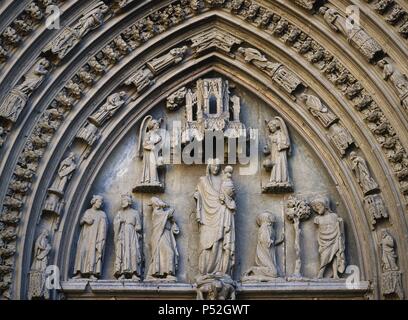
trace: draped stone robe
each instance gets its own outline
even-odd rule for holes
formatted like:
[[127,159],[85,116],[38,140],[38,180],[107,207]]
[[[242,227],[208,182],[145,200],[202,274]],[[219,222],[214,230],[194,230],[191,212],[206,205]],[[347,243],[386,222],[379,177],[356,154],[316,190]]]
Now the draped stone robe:
[[78,243],[74,269],[75,273],[79,272],[83,275],[89,275],[100,276],[102,269],[102,261],[106,238],[108,222],[106,214],[103,211],[94,209],[88,209],[81,220],[80,223],[82,227]]
[[115,263],[115,276],[126,275],[134,275],[141,276],[142,258],[142,250],[140,242],[142,227],[141,219],[138,211],[130,208],[119,211],[114,220],[115,246],[115,252],[116,256]]
[[234,265],[235,243],[235,230],[234,219],[235,201],[231,207],[227,207],[231,199],[226,198],[223,202],[220,199],[223,192],[214,185],[210,176],[200,177],[200,179],[195,196],[197,200],[197,218],[200,223],[200,242],[199,265],[199,270],[201,275],[213,274],[218,273],[231,275],[232,269]]
[[148,275],[157,276],[165,276],[170,275],[175,276],[178,265],[178,259],[179,255],[176,243],[175,234],[180,233],[176,223],[171,221],[173,217],[174,209],[154,208],[152,218],[153,225],[151,241],[152,255],[150,265],[148,271]]

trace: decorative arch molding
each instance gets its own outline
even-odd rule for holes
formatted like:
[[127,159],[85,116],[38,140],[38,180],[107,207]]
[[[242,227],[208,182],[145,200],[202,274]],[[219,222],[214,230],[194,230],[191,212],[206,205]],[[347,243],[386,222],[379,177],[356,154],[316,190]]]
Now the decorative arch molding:
[[[273,36],[265,31],[259,31],[254,24],[220,9],[215,10],[206,10],[187,19],[146,42],[128,54],[122,56],[92,86],[85,89],[81,99],[77,99],[76,106],[60,124],[48,146],[41,153],[41,160],[35,174],[37,178],[32,184],[32,192],[24,197],[15,253],[11,258],[1,259],[5,267],[13,263],[13,271],[3,274],[3,283],[12,284],[13,291],[4,285],[4,296],[14,298],[24,298],[28,288],[27,275],[30,266],[33,246],[37,230],[31,227],[39,218],[46,195],[46,188],[52,181],[55,172],[74,138],[76,131],[95,110],[105,101],[108,96],[122,88],[125,80],[148,61],[184,44],[190,45],[191,37],[198,35],[210,26],[217,26],[240,39],[243,47],[253,47],[272,61],[282,63],[299,77],[307,88],[305,92],[315,95],[340,118],[340,123],[350,131],[356,143],[356,148],[362,152],[380,185],[381,193],[389,212],[391,222],[383,221],[380,225],[386,227],[393,225],[393,234],[397,240],[399,253],[406,251],[407,245],[405,238],[407,227],[405,190],[406,182],[404,177],[394,176],[406,169],[406,153],[398,163],[390,161],[395,151],[403,151],[408,143],[403,137],[406,130],[406,114],[393,93],[393,89],[382,84],[378,70],[367,69],[364,60],[353,51],[342,51],[334,57],[343,67],[347,66],[353,76],[365,86],[358,94],[364,96],[377,91],[372,103],[360,112],[355,110],[356,99],[346,99],[341,90],[348,91],[348,86],[339,89],[319,66],[320,62],[304,64],[311,56],[301,54],[281,41],[282,37]],[[233,50],[234,59],[220,52],[194,56],[189,53],[183,61],[156,77],[158,81],[125,108],[130,112],[149,101],[155,105],[188,81],[188,72],[194,80],[199,69],[202,75],[212,68],[232,80],[239,77],[246,89],[254,92],[256,85],[263,89],[256,94],[268,104],[273,106],[295,130],[303,133],[308,128],[310,136],[320,141],[311,148],[325,153],[324,161],[330,161],[327,170],[332,176],[354,222],[352,228],[356,230],[363,226],[365,232],[361,235],[354,231],[358,240],[359,252],[365,253],[358,257],[364,280],[372,281],[372,295],[377,298],[381,298],[381,269],[378,245],[379,230],[371,233],[363,199],[348,162],[337,154],[327,138],[328,134],[310,114],[300,100],[298,94],[289,95],[272,81],[264,71],[250,63],[246,63],[236,50],[240,45]],[[44,107],[49,106],[57,94],[88,60],[89,52],[97,52],[125,29],[134,16],[142,17],[149,3],[134,7],[131,3],[129,10],[113,17],[91,35],[75,54],[53,67],[56,73],[51,74],[22,115],[22,121],[12,128],[6,144],[0,152],[8,155],[0,164],[3,177],[10,182],[12,171],[26,144],[23,136],[33,132],[42,118],[37,116],[37,112],[44,112]],[[113,148],[105,138],[120,135],[116,132],[126,113],[122,112],[104,129],[101,139],[89,158],[97,160],[98,166],[102,166],[98,158]],[[396,137],[397,142],[392,149],[383,148],[383,132],[377,133],[379,124],[362,120],[370,109],[380,112],[380,124],[386,122],[386,135]],[[80,174],[75,175],[71,185],[67,191],[71,200],[76,198],[72,190],[82,190],[73,186],[85,186],[80,179],[93,180],[86,173],[97,172],[95,167],[83,167],[81,163]],[[301,30],[306,30],[293,10],[288,8],[282,16]],[[316,30],[308,30],[324,43],[328,44],[326,29],[316,26]],[[0,194],[3,199],[3,215],[10,213],[5,196],[10,190],[10,185],[0,187]],[[83,197],[77,206],[68,201],[65,214],[85,209]],[[64,278],[69,273],[66,253],[58,253],[57,257],[65,262],[63,270]],[[264,1],[265,7],[272,10],[282,5]],[[403,271],[408,262],[400,254],[399,263]],[[296,112],[295,121],[287,113],[286,108],[292,112]],[[334,52],[342,46],[332,45],[330,52]],[[156,91],[165,87],[163,94],[158,97]],[[76,229],[75,222],[67,226],[71,230]],[[181,74],[184,81],[173,82]],[[126,127],[135,126],[135,118]],[[22,75],[15,77],[14,84],[19,81]],[[149,107],[145,106],[140,109],[147,113]],[[111,38],[104,38],[108,29]],[[163,0],[156,8],[168,3]],[[12,245],[17,240],[9,238]],[[82,164],[90,165],[90,159]],[[58,235],[53,242],[58,243]],[[10,77],[14,74],[10,68]],[[283,38],[288,35],[284,31]],[[5,247],[11,247],[5,242]]]

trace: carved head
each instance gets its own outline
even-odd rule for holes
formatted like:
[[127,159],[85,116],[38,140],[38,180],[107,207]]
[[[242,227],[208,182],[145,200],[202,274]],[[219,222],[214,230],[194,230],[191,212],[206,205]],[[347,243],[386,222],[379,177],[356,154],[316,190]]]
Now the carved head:
[[100,209],[102,207],[103,203],[103,197],[99,195],[94,195],[91,201],[91,204],[94,209]]
[[354,151],[353,150],[350,154],[350,159],[353,160],[357,158],[357,153]]
[[329,200],[327,197],[323,196],[318,196],[320,197],[317,197],[310,203],[311,207],[317,214],[321,215],[325,213],[329,208]]
[[99,10],[103,13],[107,13],[109,11],[109,7],[105,4],[102,4],[99,8]]
[[132,200],[132,196],[129,194],[122,194],[121,197],[121,207],[125,209],[131,206],[132,202],[133,202]]
[[120,93],[119,91],[119,95],[122,99],[126,99],[127,97],[127,93],[125,91],[121,91]]

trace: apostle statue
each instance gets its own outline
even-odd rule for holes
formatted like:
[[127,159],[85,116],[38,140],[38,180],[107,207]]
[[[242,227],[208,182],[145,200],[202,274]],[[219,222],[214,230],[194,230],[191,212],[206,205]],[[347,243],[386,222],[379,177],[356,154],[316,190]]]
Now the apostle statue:
[[318,226],[318,240],[320,259],[320,266],[318,274],[318,279],[323,278],[327,266],[332,264],[333,276],[335,279],[339,278],[339,273],[344,273],[346,265],[345,258],[345,251],[344,228],[343,219],[341,218],[335,213],[330,210],[329,202],[329,198],[321,196],[314,199],[311,203],[311,208],[319,215],[314,219],[314,223]]
[[288,156],[291,152],[291,143],[287,127],[283,119],[279,117],[276,117],[269,121],[265,121],[267,125],[268,131],[267,144],[264,148],[264,154],[270,157],[264,163],[264,167],[271,172],[269,183],[263,187],[263,191],[272,193],[283,192],[289,192],[293,190],[291,181],[290,180],[288,164]]
[[378,190],[378,185],[372,177],[366,162],[362,157],[358,156],[356,152],[354,151],[350,153],[350,159],[352,163],[352,169],[354,172],[358,182],[365,195],[367,195],[377,190]]
[[318,119],[325,128],[327,128],[332,124],[338,120],[338,118],[325,106],[323,104],[319,98],[313,95],[303,94],[300,96],[300,100],[304,102],[306,106],[312,115]]
[[179,234],[179,228],[174,218],[174,209],[170,208],[167,203],[156,197],[152,197],[150,206],[153,208],[152,217],[151,255],[151,258],[146,280],[154,280],[177,281],[176,272],[178,268],[179,255],[176,243],[175,235]]
[[163,140],[163,138],[160,132],[160,126],[163,119],[157,120],[152,118],[152,116],[147,116],[143,121],[140,130],[138,148],[138,155],[143,161],[142,174],[140,180],[140,184],[134,188],[134,192],[160,192],[164,191],[164,184],[160,181],[159,174],[159,168],[163,167],[163,157],[160,155],[162,150],[160,146]]
[[196,218],[199,224],[199,235],[200,239],[199,258],[199,271],[201,276],[212,275],[222,275],[231,276],[235,261],[235,230],[234,217],[236,209],[236,204],[234,198],[234,186],[231,178],[232,172],[232,167],[227,167],[223,177],[220,176],[221,172],[221,167],[218,159],[210,159],[207,168],[206,176],[200,178],[195,194],[196,204]]
[[110,95],[107,99],[104,105],[99,108],[88,120],[98,126],[101,126],[108,120],[126,103],[127,97],[127,93],[123,91]]
[[276,246],[280,245],[284,240],[284,236],[278,239],[275,234],[275,230],[274,225],[276,221],[275,217],[270,212],[264,212],[259,214],[256,221],[259,227],[258,234],[258,240],[256,249],[255,266],[251,268],[244,275],[243,281],[269,281],[279,276],[279,270],[276,258]]
[[122,208],[115,217],[114,222],[115,248],[115,276],[120,280],[126,279],[130,278],[135,281],[139,281],[142,273],[142,263],[143,261],[141,239],[142,239],[142,223],[140,215],[138,211],[132,208],[132,195],[126,194],[121,196],[121,204]]
[[51,246],[49,240],[49,230],[43,230],[38,237],[35,243],[34,248],[34,255],[29,276],[29,282],[28,299],[49,299],[49,291],[45,288],[46,276],[46,269],[48,266],[48,256],[51,250]]
[[102,264],[107,232],[108,224],[107,216],[101,209],[103,202],[103,197],[98,195],[92,197],[91,204],[92,208],[87,210],[86,211],[80,221],[81,230],[78,242],[74,270],[74,279],[88,277],[92,280],[95,280],[100,277],[102,270]]

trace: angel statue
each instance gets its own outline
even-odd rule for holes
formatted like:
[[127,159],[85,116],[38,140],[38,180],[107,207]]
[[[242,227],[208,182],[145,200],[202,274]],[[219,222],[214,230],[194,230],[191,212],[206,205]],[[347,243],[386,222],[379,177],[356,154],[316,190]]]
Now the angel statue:
[[291,192],[293,190],[289,175],[288,161],[287,157],[291,152],[291,143],[287,127],[282,118],[278,117],[275,117],[271,120],[266,122],[268,130],[267,144],[264,148],[264,154],[270,158],[265,160],[263,164],[266,170],[271,172],[270,180],[268,184],[263,187],[263,192],[271,193],[286,192]]
[[159,173],[159,169],[164,166],[162,154],[162,149],[161,145],[163,138],[160,132],[160,126],[164,119],[155,119],[150,115],[145,117],[140,128],[138,147],[137,153],[139,157],[143,161],[142,172],[140,179],[140,183],[134,188],[133,192],[145,192],[147,193],[164,192],[164,185],[160,180]]

